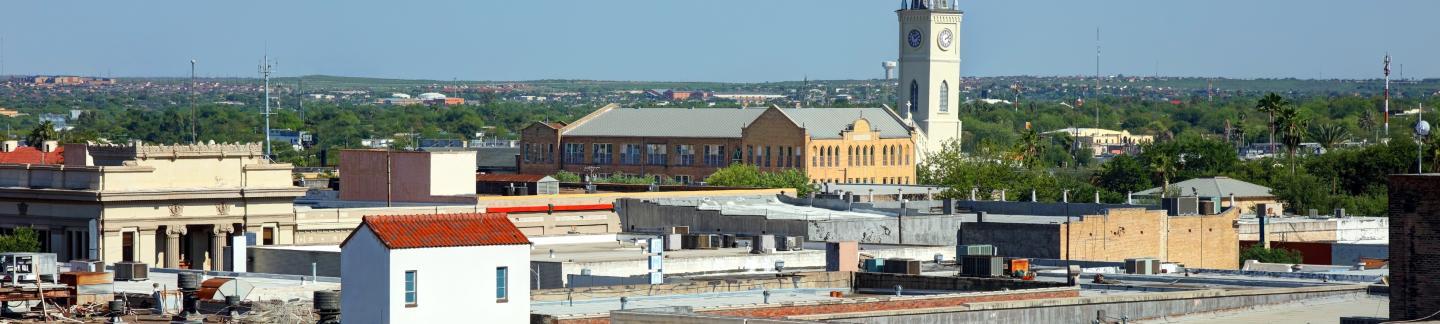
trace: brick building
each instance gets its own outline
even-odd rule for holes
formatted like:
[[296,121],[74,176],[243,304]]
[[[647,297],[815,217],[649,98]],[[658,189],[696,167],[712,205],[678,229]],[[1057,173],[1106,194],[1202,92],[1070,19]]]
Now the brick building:
[[[1009,203],[983,203],[967,208],[977,212],[989,210],[990,214],[973,223],[967,222],[960,229],[960,243],[965,244],[992,244],[1003,256],[1055,259],[1065,259],[1095,261],[1122,261],[1129,258],[1156,258],[1165,262],[1176,262],[1192,268],[1238,269],[1238,240],[1234,224],[1240,210],[1231,208],[1214,215],[1169,216],[1165,210],[1154,210],[1136,206],[1081,204]],[[995,214],[1022,207],[1033,212],[1027,214]],[[1046,214],[1045,210],[1062,210],[1055,214]],[[975,202],[961,202],[966,206]]]
[[1440,270],[1440,174],[1391,175],[1389,179],[1389,208],[1390,226],[1389,261],[1390,283],[1390,319],[1395,321],[1418,319],[1440,311],[1440,282],[1433,278]]
[[899,116],[884,108],[674,108],[623,108],[610,104],[572,123],[535,123],[521,131],[521,174],[550,174],[563,170],[582,174],[593,167],[596,174],[652,175],[687,182],[700,181],[717,170],[733,163],[747,163],[765,171],[801,169],[816,183],[867,183],[914,184],[916,134]]

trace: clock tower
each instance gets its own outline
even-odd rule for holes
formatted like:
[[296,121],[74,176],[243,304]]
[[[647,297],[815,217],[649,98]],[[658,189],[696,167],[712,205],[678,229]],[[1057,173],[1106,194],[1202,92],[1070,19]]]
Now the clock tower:
[[905,0],[896,12],[899,20],[899,74],[897,92],[898,102],[894,109],[921,133],[916,142],[917,160],[923,162],[929,154],[937,154],[948,142],[960,140],[962,125],[959,117],[960,65],[960,28],[963,12],[958,10],[953,0]]

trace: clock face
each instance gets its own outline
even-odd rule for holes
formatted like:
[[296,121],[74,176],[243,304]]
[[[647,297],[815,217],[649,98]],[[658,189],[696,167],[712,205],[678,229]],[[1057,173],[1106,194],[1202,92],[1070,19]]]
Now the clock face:
[[953,39],[953,35],[950,29],[944,29],[938,36],[937,42],[939,46],[942,50],[948,50],[951,46]]
[[907,40],[908,44],[912,47],[919,47],[923,39],[922,33],[917,29],[913,29],[908,33]]

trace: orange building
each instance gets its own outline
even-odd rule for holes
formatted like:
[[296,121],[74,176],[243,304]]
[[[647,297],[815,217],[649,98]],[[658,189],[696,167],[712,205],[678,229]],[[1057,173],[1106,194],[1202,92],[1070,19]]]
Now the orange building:
[[602,108],[572,123],[535,123],[521,131],[521,174],[552,174],[561,170],[583,174],[593,170],[598,175],[622,174],[664,177],[680,182],[698,182],[719,169],[734,163],[746,163],[770,172],[791,169],[803,170],[815,183],[863,183],[914,184],[915,132],[899,117],[885,108],[680,108],[621,108],[613,104]]

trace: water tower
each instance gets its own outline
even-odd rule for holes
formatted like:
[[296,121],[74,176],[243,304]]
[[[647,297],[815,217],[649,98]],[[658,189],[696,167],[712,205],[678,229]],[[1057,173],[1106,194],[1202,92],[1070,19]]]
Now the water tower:
[[897,67],[897,61],[885,61],[881,63],[884,70],[884,79],[889,80],[893,78],[894,72]]

